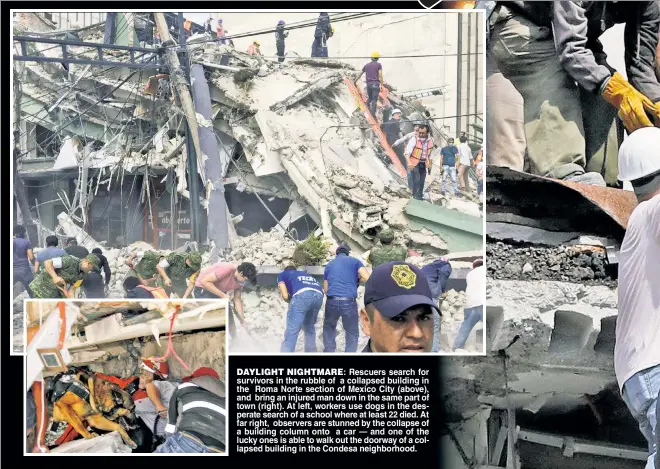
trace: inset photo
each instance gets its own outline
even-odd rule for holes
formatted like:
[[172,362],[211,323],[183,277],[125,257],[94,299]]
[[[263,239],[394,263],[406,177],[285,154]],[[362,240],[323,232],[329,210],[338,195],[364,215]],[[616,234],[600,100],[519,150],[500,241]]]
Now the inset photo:
[[224,454],[226,450],[226,377],[225,332],[228,302],[221,300],[65,301],[29,300],[24,304],[27,329],[25,364],[26,453],[112,454],[119,453],[197,453]]

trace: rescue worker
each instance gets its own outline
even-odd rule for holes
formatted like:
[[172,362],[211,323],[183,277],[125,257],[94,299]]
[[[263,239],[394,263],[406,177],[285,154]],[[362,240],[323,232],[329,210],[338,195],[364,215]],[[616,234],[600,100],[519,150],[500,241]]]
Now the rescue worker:
[[[192,293],[195,283],[200,271],[202,258],[200,253],[195,251],[184,253],[172,252],[166,256],[152,251],[137,251],[130,256],[126,263],[133,269],[144,284],[151,286],[164,286],[172,290],[179,298],[188,298]],[[135,264],[136,257],[141,259]]]
[[101,249],[97,247],[92,250],[92,254],[94,254],[98,257],[100,262],[99,269],[103,271],[104,275],[104,279],[105,287],[107,288],[110,282],[112,273],[107,259],[102,253]]
[[660,391],[660,288],[658,288],[660,276],[660,128],[643,128],[632,133],[621,145],[618,159],[620,180],[630,182],[639,203],[630,215],[619,255],[618,290],[618,314],[616,324],[616,338],[614,354],[614,366],[618,384],[624,401],[638,423],[641,431],[648,443],[649,454],[645,469],[653,469],[658,448],[655,437],[658,431],[656,410]]
[[459,138],[458,153],[459,157],[458,176],[458,180],[460,189],[465,192],[468,192],[470,188],[469,183],[469,170],[471,166],[472,158],[472,153],[467,141],[467,136],[461,135]]
[[299,270],[294,266],[288,266],[277,276],[277,282],[281,297],[289,304],[286,322],[286,328],[280,352],[294,352],[298,336],[302,328],[304,332],[304,352],[316,352],[316,339],[315,324],[324,299],[323,289],[316,279],[304,270]]
[[477,193],[479,200],[483,202],[483,186],[484,168],[483,153],[483,149],[480,149],[477,154],[475,158],[475,168],[477,179]]
[[285,39],[288,37],[289,33],[284,31],[285,22],[282,20],[280,20],[277,25],[275,34],[276,36],[276,47],[278,59],[278,62],[284,62],[285,56]]
[[235,336],[234,310],[235,308],[240,323],[245,325],[244,307],[242,301],[241,293],[243,288],[247,282],[256,283],[256,278],[257,274],[255,265],[248,262],[244,262],[239,265],[228,263],[217,263],[207,267],[201,271],[195,283],[195,298],[224,298],[229,299],[229,294],[233,291],[233,299],[234,307],[230,309],[228,316],[229,322],[229,330],[231,335]]
[[432,313],[439,310],[433,301],[426,277],[419,268],[404,262],[389,262],[375,268],[365,286],[364,307],[359,313],[363,331],[370,339],[362,353],[380,353],[384,352],[401,353],[418,353],[431,351],[433,338],[433,328]]
[[[453,270],[451,263],[444,257],[440,258],[422,267],[421,270],[427,279],[433,300],[435,305],[439,305],[440,297],[444,295],[447,288],[447,284]],[[434,328],[434,332],[432,348],[432,352],[437,352],[439,348],[440,318],[439,312],[435,311],[433,315]]]
[[226,32],[224,29],[223,24],[223,20],[218,18],[217,23],[216,33],[219,44],[223,45],[227,43],[226,36]]
[[464,318],[453,344],[452,350],[463,349],[472,330],[477,323],[483,320],[483,310],[486,273],[482,258],[478,259],[473,262],[472,270],[466,276],[466,285],[464,312]]
[[403,147],[399,146],[394,146],[397,140],[403,136],[403,134],[400,127],[402,114],[400,109],[393,109],[390,120],[389,120],[382,125],[388,143],[396,153],[403,167],[406,168],[406,161],[403,152]]
[[379,232],[379,237],[381,245],[372,248],[368,258],[369,263],[375,268],[381,264],[393,261],[405,261],[407,257],[408,252],[407,248],[400,246],[393,246],[392,243],[395,239],[394,232],[389,229]]
[[454,145],[454,139],[450,137],[447,140],[447,145],[441,148],[440,153],[440,164],[442,168],[441,194],[444,196],[446,192],[445,187],[446,178],[449,174],[453,187],[453,192],[456,197],[460,196],[457,179],[457,156],[459,152],[458,148]]
[[225,451],[226,443],[226,400],[225,385],[219,378],[217,372],[210,368],[203,367],[194,371],[192,375],[183,378],[181,383],[170,397],[170,404],[168,408],[168,421],[165,430],[170,436],[156,449],[154,453],[220,453]]
[[78,282],[82,281],[88,273],[98,269],[99,260],[94,254],[90,254],[82,260],[76,257],[67,255],[50,259],[44,262],[44,268],[36,274],[34,280],[30,283],[30,287],[36,298],[42,299],[47,298],[52,298],[69,297],[73,292],[68,288],[78,286]]
[[38,272],[41,265],[47,260],[57,257],[63,256],[67,254],[65,250],[59,247],[58,248],[59,241],[58,237],[54,235],[50,235],[46,237],[46,248],[36,253],[35,258],[34,269],[34,273]]
[[[618,133],[614,124],[617,113],[629,133],[644,126],[652,126],[659,116],[660,87],[654,69],[660,19],[660,8],[655,1],[637,2],[535,2],[498,2],[491,17],[492,31],[489,48],[498,69],[511,81],[524,99],[524,117],[528,159],[531,173],[549,177],[599,185],[616,184]],[[628,81],[608,65],[599,38],[604,31],[619,23],[626,23],[625,52]]]
[[359,283],[365,283],[369,277],[369,273],[360,260],[350,256],[350,247],[341,244],[336,250],[336,257],[326,265],[324,272],[324,291],[327,296],[323,327],[323,334],[324,352],[336,352],[336,332],[337,324],[340,318],[345,332],[345,351],[349,353],[356,352],[359,337],[357,291]]
[[64,249],[67,254],[82,259],[89,255],[88,249],[83,246],[79,246],[76,238],[70,238],[67,243],[67,247]]
[[247,54],[252,55],[256,55],[260,56],[262,55],[260,51],[260,44],[259,42],[255,40],[248,48],[247,50]]
[[139,389],[145,391],[133,396],[136,417],[140,418],[151,431],[155,439],[162,438],[164,441],[166,427],[168,419],[168,409],[171,398],[177,388],[177,384],[166,380],[170,371],[166,361],[157,361],[147,358],[143,358],[140,364]]
[[209,17],[206,21],[205,26],[205,31],[207,34],[211,34],[212,32],[212,25],[213,19],[210,15]]
[[184,32],[188,38],[189,37],[192,35],[192,21],[189,19],[185,19],[184,24]]
[[330,19],[328,13],[320,13],[314,32],[314,41],[313,41],[311,57],[328,57],[327,40],[334,34],[334,29],[330,24]]
[[34,257],[31,244],[27,236],[25,227],[21,225],[14,226],[13,253],[13,276],[14,282],[20,282],[27,291],[30,297],[34,295],[28,286],[34,278],[33,270],[31,265],[34,261]]
[[376,118],[377,104],[380,92],[383,86],[383,79],[382,66],[379,62],[380,53],[374,51],[371,56],[371,61],[363,66],[360,75],[356,78],[355,83],[357,86],[357,81],[361,78],[364,73],[367,92],[367,100],[366,104],[375,120]]
[[409,140],[404,154],[407,159],[407,166],[408,170],[411,174],[412,190],[412,197],[418,200],[423,200],[423,193],[426,175],[431,173],[431,160],[430,156],[434,145],[433,139],[428,135],[429,127],[427,123],[421,123],[419,127],[417,138]]
[[123,282],[123,287],[126,293],[126,298],[153,299],[151,298],[162,299],[166,299],[170,297],[162,287],[154,287],[143,284],[139,278],[135,276],[127,276]]

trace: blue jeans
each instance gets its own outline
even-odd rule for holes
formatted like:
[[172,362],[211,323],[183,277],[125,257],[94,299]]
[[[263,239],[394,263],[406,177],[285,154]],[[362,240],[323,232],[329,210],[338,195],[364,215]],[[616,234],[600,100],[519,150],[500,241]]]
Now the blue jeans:
[[[439,343],[440,321],[440,316],[435,310],[433,313],[434,328],[434,332],[432,346],[432,352],[438,352],[439,348]],[[435,300],[437,306],[437,300]]]
[[315,323],[323,302],[323,293],[316,291],[305,291],[291,297],[290,303],[287,314],[287,319],[284,339],[281,345],[280,352],[294,352],[298,336],[302,328],[304,331],[304,352],[316,352],[316,346]]
[[622,395],[623,399],[634,418],[637,420],[641,432],[648,443],[649,454],[645,469],[655,469],[654,461],[657,450],[657,416],[658,396],[660,392],[660,365],[643,370],[635,374],[624,383]]
[[425,162],[421,161],[412,169],[412,184],[413,198],[419,200],[423,200],[423,196],[425,181],[427,173]]
[[164,443],[157,447],[154,453],[216,453],[221,451],[214,448],[210,448],[205,445],[197,438],[185,432],[176,432],[166,439]]
[[374,84],[367,84],[367,106],[375,120],[376,118],[377,102],[379,97],[380,89],[380,83]]
[[358,310],[356,301],[338,300],[328,299],[326,303],[323,330],[323,336],[324,352],[336,352],[336,329],[339,318],[341,318],[343,327],[345,331],[345,351],[349,353],[357,351],[357,347],[359,335],[358,320]]
[[464,320],[461,325],[453,345],[453,349],[464,348],[471,331],[478,322],[483,320],[483,305],[470,308],[466,308],[464,311]]
[[454,194],[458,194],[457,170],[455,166],[443,165],[443,169],[441,187],[441,192],[444,193],[445,191],[445,187],[446,177],[448,173],[453,185]]

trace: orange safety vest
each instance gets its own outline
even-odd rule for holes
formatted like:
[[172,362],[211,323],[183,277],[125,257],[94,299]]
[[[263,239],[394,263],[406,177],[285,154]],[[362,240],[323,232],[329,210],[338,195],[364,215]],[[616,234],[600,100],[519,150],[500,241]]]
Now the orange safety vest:
[[165,290],[161,287],[151,287],[143,285],[138,285],[139,288],[142,288],[150,292],[151,292],[155,299],[167,299],[170,297],[169,296]]
[[192,23],[191,20],[186,19],[184,23],[184,28],[185,30],[190,32]]
[[257,45],[251,44],[248,49],[247,52],[249,55],[260,55],[260,53],[256,46]]
[[[415,167],[422,158],[424,149],[424,143],[421,138],[416,138],[416,143],[414,148],[410,156],[410,161]],[[432,151],[434,143],[433,139],[427,136],[426,143],[425,166],[430,169],[431,163],[430,155]]]

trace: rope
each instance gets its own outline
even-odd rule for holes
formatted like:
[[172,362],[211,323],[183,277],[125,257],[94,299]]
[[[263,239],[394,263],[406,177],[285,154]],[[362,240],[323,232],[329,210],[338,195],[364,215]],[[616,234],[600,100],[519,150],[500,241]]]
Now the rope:
[[180,310],[180,305],[176,305],[175,310],[171,317],[168,336],[168,345],[167,350],[164,356],[160,357],[154,357],[150,359],[161,362],[166,360],[169,356],[171,352],[182,366],[188,371],[190,370],[183,360],[179,357],[173,346],[172,341],[172,331],[174,322],[176,317]]

